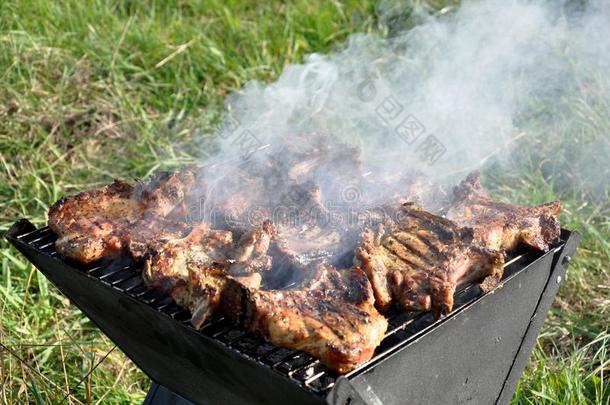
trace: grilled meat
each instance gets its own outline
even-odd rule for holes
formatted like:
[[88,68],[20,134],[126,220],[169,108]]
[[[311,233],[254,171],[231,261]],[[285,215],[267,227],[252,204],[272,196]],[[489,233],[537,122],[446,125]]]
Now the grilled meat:
[[361,246],[357,248],[354,263],[365,271],[372,285],[377,308],[383,312],[387,312],[391,306],[395,305],[405,310],[432,311],[438,316],[447,315],[453,308],[453,295],[457,286],[465,283],[484,279],[483,288],[489,289],[496,285],[503,273],[504,256],[499,252],[472,244],[472,234],[470,230],[459,227],[451,221],[427,212],[411,204],[405,204],[395,224],[391,225],[380,224],[375,232],[368,228],[363,234]]
[[266,255],[273,229],[270,222],[266,222],[261,228],[252,230],[241,237],[237,244],[233,244],[233,234],[229,231],[213,230],[205,223],[197,224],[186,237],[156,244],[145,263],[143,277],[148,286],[167,292],[181,306],[189,309],[192,314],[192,324],[199,329],[208,317],[218,309],[223,292],[230,281],[239,283],[254,289],[259,288],[261,281],[261,272],[268,271],[271,266],[271,258]]
[[[559,202],[530,208],[494,202],[482,190],[476,173],[457,186],[446,218],[436,216],[405,201],[420,201],[431,207],[446,202],[445,190],[430,184],[420,173],[397,174],[394,178],[376,179],[374,174],[362,176],[357,150],[340,145],[326,145],[317,138],[297,137],[299,143],[232,171],[225,178],[219,165],[217,187],[193,187],[201,184],[198,171],[191,168],[177,172],[156,174],[148,183],[131,184],[118,181],[100,190],[82,193],[57,202],[49,211],[49,227],[58,234],[57,251],[66,257],[84,263],[119,254],[144,263],[143,278],[148,286],[167,292],[177,304],[192,311],[192,324],[199,329],[210,315],[219,312],[276,345],[309,353],[338,373],[348,372],[371,358],[388,325],[383,315],[393,306],[409,311],[432,311],[442,317],[452,310],[454,293],[460,284],[479,282],[485,292],[496,286],[503,273],[504,256],[500,249],[512,250],[522,243],[544,251],[559,238],[559,225],[556,218]],[[213,208],[209,223],[186,223],[187,204],[199,203],[199,190]],[[342,207],[375,207],[350,218],[350,212],[330,212],[328,203],[340,203]],[[341,177],[327,181],[326,173],[340,161]],[[349,184],[355,195],[344,195],[343,184]],[[362,241],[353,256],[352,251],[363,228]],[[387,190],[399,184],[400,191],[392,195]],[[274,218],[275,226],[265,218]]]
[[185,167],[187,168],[172,172],[159,172],[150,179],[148,183],[138,183],[135,188],[134,197],[138,203],[139,210],[145,215],[165,217],[172,214],[175,216],[186,214],[186,208],[184,204],[189,193],[196,184],[199,169],[193,166]]
[[248,331],[261,335],[277,346],[306,352],[317,358],[328,367],[340,373],[347,373],[372,357],[374,350],[382,340],[387,327],[387,320],[375,310],[373,293],[366,275],[358,268],[339,270],[324,264],[316,266],[313,277],[296,289],[286,290],[255,290],[233,282],[223,300],[224,313],[236,322],[241,323]]
[[271,257],[267,255],[271,240],[275,233],[275,230],[269,220],[265,220],[260,227],[249,231],[243,234],[234,248],[229,252],[228,256],[231,262],[228,272],[233,275],[245,275],[255,273],[265,272],[271,269]]
[[557,201],[533,207],[526,207],[494,201],[485,192],[481,187],[479,172],[471,174],[454,189],[455,199],[447,213],[447,217],[454,221],[460,226],[469,227],[474,230],[474,241],[483,246],[493,249],[515,250],[522,244],[543,251],[547,251],[550,245],[559,241],[560,235],[560,226],[556,216],[561,208],[560,203]]
[[326,227],[322,227],[316,224],[304,224],[300,227],[284,227],[279,229],[278,236],[286,247],[301,264],[307,264],[322,259],[334,264],[340,263],[344,254],[353,250],[353,246],[347,245],[347,239],[348,235],[340,229],[336,229],[330,226]]
[[[227,221],[217,223],[221,227],[227,227],[235,232],[239,232],[252,226],[259,226],[266,218],[273,217],[276,231],[274,238],[278,245],[277,253],[282,257],[289,256],[293,260],[303,265],[319,259],[325,259],[334,264],[346,253],[352,252],[355,239],[351,238],[352,246],[347,246],[346,229],[337,227],[330,223],[331,219],[330,214],[323,203],[320,188],[310,181],[302,184],[293,184],[275,193],[268,193],[269,200],[266,204],[258,205],[254,204],[244,211],[235,215],[227,215],[234,220],[231,224]],[[279,272],[279,266],[274,263],[274,267]],[[351,258],[347,261],[351,264]]]
[[[390,180],[377,179],[374,173],[351,182],[338,197],[335,190],[328,201],[328,195],[322,195],[322,189],[311,181],[289,187],[287,192],[282,195],[278,206],[285,210],[274,210],[275,213],[280,213],[277,226],[278,236],[286,247],[300,263],[305,264],[322,259],[337,267],[346,267],[352,264],[354,246],[358,243],[358,238],[362,229],[386,222],[395,215],[402,203],[415,200],[424,201],[423,195],[432,196],[440,201],[445,195],[442,189],[431,184],[423,174],[417,172],[397,174]],[[400,193],[389,195],[387,190],[392,189],[391,180],[400,185]],[[360,211],[361,204],[374,208]],[[326,205],[335,208],[330,211]]]
[[312,182],[291,186],[283,196],[274,212],[278,213],[278,233],[277,238],[294,256],[300,263],[305,264],[321,259],[325,259],[334,264],[342,253],[348,252],[353,249],[345,246],[346,230],[331,223],[331,214],[323,202],[320,188]]
[[191,230],[191,225],[178,219],[158,217],[153,217],[146,220],[140,220],[132,224],[121,233],[121,240],[124,247],[124,253],[128,253],[130,258],[139,264],[156,248],[169,241],[179,239],[185,237]]
[[[216,176],[215,180],[204,190],[204,200],[210,208],[206,214],[212,226],[218,229],[229,229],[237,231],[241,231],[260,224],[255,224],[256,211],[263,210],[261,224],[263,219],[269,218],[268,203],[269,196],[262,178],[253,175],[245,170],[232,169],[229,177],[222,166],[214,168],[206,174],[208,178]],[[202,201],[197,201],[198,206]]]
[[[139,183],[135,187],[123,181],[116,181],[110,185],[99,190],[85,192],[64,198],[53,205],[49,211],[49,227],[59,236],[56,245],[57,251],[65,257],[83,263],[90,263],[107,256],[125,252],[131,241],[142,240],[132,236],[140,233],[149,234],[151,229],[159,229],[159,224],[168,222],[164,219],[172,215],[177,218],[185,212],[185,207],[181,206],[187,192],[195,182],[195,173],[191,168],[175,173],[161,173],[153,177],[149,184]],[[179,233],[183,226],[178,224],[163,227]]]
[[84,263],[88,263],[121,251],[123,247],[121,232],[135,222],[139,216],[137,202],[132,196],[134,191],[132,186],[122,181],[116,181],[110,185],[100,190],[85,192],[60,200],[50,208],[48,225],[58,236],[56,243],[56,248],[59,253],[68,258]]

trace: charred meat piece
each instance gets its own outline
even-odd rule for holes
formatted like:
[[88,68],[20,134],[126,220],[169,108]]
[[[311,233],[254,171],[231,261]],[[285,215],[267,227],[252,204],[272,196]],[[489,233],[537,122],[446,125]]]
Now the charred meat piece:
[[532,207],[526,207],[494,201],[485,192],[481,187],[479,172],[471,174],[454,189],[455,199],[447,213],[447,217],[456,222],[459,226],[470,227],[474,230],[474,239],[478,244],[493,249],[515,250],[522,244],[543,251],[547,251],[550,245],[559,241],[560,235],[560,227],[557,217],[561,207],[558,201]]
[[387,321],[374,307],[374,298],[371,286],[365,274],[358,268],[339,270],[321,263],[315,270],[314,276],[298,289],[284,290],[255,290],[233,282],[223,300],[223,312],[236,322],[240,323],[249,331],[264,337],[277,346],[306,352],[317,358],[328,367],[340,373],[349,372],[372,357],[374,350],[383,339],[387,326]]
[[380,224],[376,232],[368,228],[363,234],[361,246],[357,248],[354,263],[365,271],[373,287],[377,308],[383,312],[387,312],[391,306],[395,305],[405,310],[432,311],[439,317],[447,314],[453,309],[453,295],[458,285],[485,279],[482,289],[491,289],[497,284],[503,273],[504,257],[502,253],[478,246],[471,243],[472,235],[470,230],[459,227],[451,221],[427,212],[413,205],[405,204],[402,209],[400,217],[393,226]]
[[[260,222],[265,219],[270,217],[268,209],[268,192],[263,179],[253,175],[247,171],[236,168],[227,171],[223,166],[219,166],[207,171],[208,184],[204,191],[204,201],[211,207],[206,214],[213,227],[220,229],[228,229],[243,231],[252,226],[261,225],[255,224],[258,211],[262,211]],[[196,201],[198,205],[202,201]]]
[[264,274],[264,283],[266,289],[287,289],[297,284],[302,285],[303,280],[311,278],[312,268],[324,263],[337,267],[347,267],[352,265],[354,247],[358,241],[358,234],[354,233],[355,238],[331,227],[323,227],[310,223],[299,228],[295,227],[279,227],[270,242],[269,254],[272,258],[272,270]]
[[191,230],[191,225],[180,220],[164,218],[165,217],[153,217],[145,220],[140,220],[128,227],[122,234],[121,239],[126,251],[135,262],[140,263],[152,252],[160,246],[167,242],[185,237]]
[[193,166],[188,166],[183,169],[172,172],[160,172],[156,174],[146,183],[139,182],[134,189],[134,197],[139,205],[139,210],[146,215],[165,217],[171,214],[178,215],[186,215],[186,209],[183,205],[188,194],[196,184],[196,181],[199,169]]
[[[56,245],[57,251],[65,257],[83,263],[90,263],[107,256],[124,252],[129,245],[129,234],[136,235],[138,226],[143,230],[153,223],[159,224],[167,216],[174,213],[177,219],[184,210],[181,204],[195,180],[195,172],[190,168],[179,172],[158,174],[148,183],[139,183],[135,187],[123,181],[117,181],[99,190],[89,191],[61,199],[50,208],[48,226],[59,236]],[[176,225],[172,230],[176,230],[182,225]]]
[[234,248],[229,252],[230,264],[228,272],[232,275],[246,275],[254,273],[266,272],[271,269],[271,257],[267,255],[271,240],[276,232],[270,220],[265,220],[260,227],[249,231],[243,234]]
[[307,264],[313,261],[324,259],[333,264],[338,260],[343,253],[353,251],[353,246],[347,246],[347,235],[343,230],[332,226],[322,226],[312,222],[301,224],[296,224],[292,226],[280,226],[276,240],[302,264]]
[[[274,244],[274,272],[284,272],[280,268],[284,268],[286,263],[290,262],[298,266],[304,265],[324,258],[334,265],[341,254],[353,252],[354,239],[351,246],[346,245],[345,230],[331,223],[330,214],[322,202],[321,191],[316,185],[310,182],[302,184],[293,184],[286,189],[273,194],[271,198],[277,198],[277,201],[269,202],[269,207],[262,212],[268,212],[273,216],[276,231],[273,236]],[[351,266],[351,256],[347,263]]]
[[[269,159],[263,162],[261,173],[264,173],[263,177],[273,177],[275,183],[291,183],[302,184],[309,181],[328,184],[332,180],[335,186],[345,184],[354,177],[354,173],[362,172],[362,167],[359,148],[342,142],[334,141],[327,134],[319,133],[294,134],[289,145],[282,145],[274,150],[269,155]],[[328,175],[331,172],[335,174],[331,180]],[[340,190],[339,186],[332,189]],[[324,190],[328,192],[333,190]]]
[[[350,178],[360,171],[359,150],[344,143],[329,142],[328,138],[320,134],[294,134],[289,145],[271,146],[255,159],[251,159],[229,170],[221,166],[216,167],[213,172],[207,174],[214,179],[210,185],[208,200],[212,202],[218,221],[213,221],[214,226],[236,228],[244,224],[257,227],[256,220],[272,218],[276,225],[286,221],[298,220],[301,224],[311,219],[323,219],[328,213],[321,197],[339,204],[341,191]],[[330,171],[335,174],[340,173],[340,179],[335,175],[329,176]]]
[[222,295],[229,281],[235,282],[253,289],[260,287],[261,273],[271,268],[271,259],[266,254],[273,229],[270,223],[265,223],[263,228],[252,230],[241,238],[237,244],[233,244],[233,237],[231,231],[211,230],[207,224],[203,223],[195,226],[186,237],[151,245],[155,247],[145,263],[143,277],[148,286],[167,292],[181,306],[190,310],[192,314],[192,324],[199,329],[206,319],[218,309]]
[[310,181],[300,184],[292,184],[287,186],[285,190],[273,193],[278,202],[272,202],[271,206],[276,214],[280,224],[289,225],[296,222],[301,224],[313,222],[317,223],[327,221],[329,213],[322,200],[321,189],[314,183]]
[[116,181],[110,185],[100,190],[85,192],[59,200],[50,208],[48,225],[58,236],[56,243],[56,248],[59,253],[68,258],[84,263],[89,263],[123,250],[122,231],[139,219],[138,203],[133,197],[134,188],[129,184],[121,181]]

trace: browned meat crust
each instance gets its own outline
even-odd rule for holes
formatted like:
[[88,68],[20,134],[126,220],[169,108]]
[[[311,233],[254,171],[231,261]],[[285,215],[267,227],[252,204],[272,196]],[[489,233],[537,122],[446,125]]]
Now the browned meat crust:
[[157,228],[174,236],[179,235],[186,228],[181,224],[169,224],[168,215],[173,214],[177,218],[184,213],[185,208],[181,206],[187,192],[195,182],[195,172],[191,168],[179,172],[158,174],[147,184],[139,183],[135,187],[125,182],[117,180],[110,185],[99,190],[85,192],[61,199],[50,208],[48,225],[58,236],[56,250],[65,257],[83,263],[90,263],[107,256],[125,252],[131,244],[138,257],[142,255],[133,243],[142,245],[144,236],[149,237]]
[[[148,182],[132,185],[118,180],[105,188],[62,199],[49,209],[49,225],[59,236],[55,246],[64,257],[84,263],[123,253],[144,264],[143,277],[148,286],[166,291],[181,306],[191,311],[193,325],[199,329],[210,315],[220,311],[249,330],[282,347],[305,351],[339,373],[348,372],[371,358],[388,325],[379,311],[386,313],[393,305],[405,310],[432,311],[439,317],[452,311],[454,290],[461,284],[483,281],[481,288],[486,291],[495,287],[503,273],[504,255],[499,250],[512,250],[524,244],[544,251],[559,238],[558,202],[530,208],[494,202],[482,190],[476,173],[455,188],[447,219],[432,214],[404,201],[422,200],[428,207],[445,200],[446,192],[426,182],[422,175],[400,176],[386,181],[402,185],[401,192],[390,196],[384,183],[371,176],[353,183],[374,192],[363,201],[378,207],[358,216],[357,223],[334,225],[324,199],[338,199],[337,182],[323,189],[316,185],[338,158],[345,167],[345,185],[360,169],[354,150],[314,144],[284,151],[285,159],[259,162],[261,166],[238,171],[239,175],[221,182],[220,190],[200,190],[216,196],[222,220],[189,225],[184,221],[194,185],[201,186],[197,170],[190,168],[172,173],[159,173]],[[352,252],[363,226],[362,242],[353,256]],[[268,217],[279,220],[273,227]],[[336,270],[353,264],[355,268]]]
[[387,326],[387,320],[374,308],[374,298],[371,286],[365,274],[358,268],[339,270],[327,265],[318,265],[311,280],[297,289],[289,290],[256,290],[233,283],[223,302],[225,315],[240,323],[249,331],[261,335],[277,346],[306,352],[317,358],[328,367],[340,373],[349,372],[372,357],[374,350],[383,339]]
[[275,231],[268,220],[261,227],[250,230],[235,244],[230,231],[211,230],[206,224],[196,225],[186,237],[157,245],[146,259],[143,276],[149,286],[168,292],[179,305],[192,311],[192,325],[199,329],[209,316],[224,306],[224,314],[237,321],[241,320],[246,328],[267,338],[275,345],[305,351],[321,359],[324,364],[339,372],[347,372],[371,357],[375,348],[383,337],[387,323],[374,307],[374,297],[366,275],[359,269],[338,271],[330,266],[319,265],[312,276],[298,289],[260,291],[261,275],[270,269],[270,257],[266,255]]
[[357,248],[354,263],[365,271],[372,285],[375,296],[377,308],[386,313],[391,306],[395,305],[405,310],[432,311],[439,317],[448,313],[453,309],[453,295],[457,286],[464,283],[486,279],[485,285],[489,287],[496,285],[503,273],[504,256],[499,252],[471,244],[472,236],[471,231],[459,227],[451,221],[427,212],[413,205],[404,204],[400,216],[392,226],[380,225],[376,231],[369,229],[364,232],[361,246]]
[[121,181],[116,181],[110,185],[100,190],[81,193],[75,196],[67,197],[57,202],[50,208],[48,225],[59,236],[56,245],[57,251],[65,257],[84,263],[88,263],[121,251],[124,247],[119,231],[126,228],[139,218],[137,210],[137,203],[133,197],[133,186]]
[[475,242],[490,249],[503,249],[507,251],[516,250],[519,246],[524,245],[546,252],[550,246],[560,240],[560,227],[557,216],[561,208],[560,202],[557,201],[533,207],[525,207],[512,204],[502,203],[492,200],[481,187],[479,172],[471,174],[454,189],[455,199],[447,213],[447,217],[456,222],[460,226],[473,228]]
[[145,262],[143,276],[145,281],[149,286],[160,289],[170,294],[177,304],[190,310],[192,314],[192,324],[199,329],[208,317],[218,310],[223,293],[230,280],[255,289],[259,287],[261,282],[261,273],[269,270],[271,266],[271,258],[266,255],[273,229],[270,223],[266,222],[261,228],[254,229],[241,237],[237,244],[233,244],[233,237],[231,231],[211,230],[207,224],[197,224],[186,237],[155,244],[151,244],[151,252]]

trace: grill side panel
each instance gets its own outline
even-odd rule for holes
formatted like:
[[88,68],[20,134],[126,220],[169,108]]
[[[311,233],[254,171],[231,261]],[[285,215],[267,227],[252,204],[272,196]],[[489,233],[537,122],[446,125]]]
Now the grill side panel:
[[555,254],[550,275],[547,281],[534,313],[532,314],[528,328],[523,338],[519,351],[515,357],[510,371],[499,395],[497,402],[499,404],[508,404],[513,396],[517,383],[526,365],[538,337],[540,331],[557,293],[561,282],[565,279],[568,266],[576,253],[576,248],[580,241],[581,237],[578,232],[570,232],[563,230],[561,239],[566,241],[562,250]]

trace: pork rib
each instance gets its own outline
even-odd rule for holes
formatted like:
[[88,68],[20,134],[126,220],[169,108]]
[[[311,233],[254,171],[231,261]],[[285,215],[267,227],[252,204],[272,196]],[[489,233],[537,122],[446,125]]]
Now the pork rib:
[[408,311],[432,311],[439,317],[447,314],[453,309],[453,295],[458,285],[473,281],[486,280],[482,285],[484,289],[491,289],[497,284],[503,273],[504,257],[502,253],[472,244],[472,235],[470,230],[459,227],[451,221],[427,212],[411,204],[405,204],[394,224],[380,224],[376,230],[368,229],[363,233],[361,245],[357,249],[353,263],[364,270],[372,284],[377,308],[385,313],[394,305]]
[[557,216],[561,208],[560,202],[556,201],[532,207],[527,207],[498,202],[491,199],[481,187],[479,173],[475,172],[471,174],[454,189],[454,200],[447,213],[447,217],[454,221],[460,226],[473,228],[474,232],[474,241],[482,246],[492,249],[512,251],[523,245],[543,251],[548,251],[550,245],[559,241],[560,237],[560,227]]
[[144,265],[143,278],[147,285],[166,292],[181,306],[190,310],[192,315],[192,323],[198,330],[208,317],[219,309],[222,296],[229,282],[235,282],[256,290],[261,284],[261,272],[268,271],[271,266],[271,258],[266,254],[273,229],[270,223],[266,221],[261,228],[256,228],[243,235],[237,244],[233,244],[233,237],[231,231],[213,230],[205,223],[197,224],[186,237],[157,244],[152,250]]
[[223,301],[224,313],[236,322],[241,323],[245,329],[264,337],[277,346],[306,352],[317,358],[328,367],[340,373],[349,372],[372,357],[374,350],[382,340],[387,327],[387,320],[374,308],[374,298],[370,283],[362,270],[355,268],[340,270],[325,264],[320,264],[315,268],[313,277],[297,289],[285,290],[258,290],[233,282]]
[[56,250],[65,257],[86,264],[114,254],[125,253],[131,242],[143,241],[143,235],[150,237],[154,230],[161,228],[178,236],[186,228],[180,224],[168,225],[168,217],[172,214],[177,217],[187,192],[195,182],[195,172],[191,168],[173,173],[160,173],[153,177],[149,183],[138,183],[135,187],[125,182],[116,180],[110,185],[98,190],[83,192],[74,196],[65,197],[50,207],[48,225],[58,236]]

